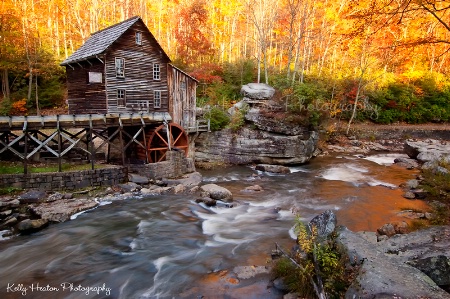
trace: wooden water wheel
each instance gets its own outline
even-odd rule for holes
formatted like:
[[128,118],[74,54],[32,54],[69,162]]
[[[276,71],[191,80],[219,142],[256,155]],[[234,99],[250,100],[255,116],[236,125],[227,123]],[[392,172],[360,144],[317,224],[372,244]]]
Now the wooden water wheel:
[[[173,123],[170,123],[166,125],[164,124],[157,127],[149,129],[146,133],[147,153],[148,162],[151,163],[165,161],[167,151],[172,150],[183,151],[187,157],[189,144],[187,135],[183,128],[177,124]],[[138,156],[140,160],[145,160],[145,152],[143,149],[138,152]]]

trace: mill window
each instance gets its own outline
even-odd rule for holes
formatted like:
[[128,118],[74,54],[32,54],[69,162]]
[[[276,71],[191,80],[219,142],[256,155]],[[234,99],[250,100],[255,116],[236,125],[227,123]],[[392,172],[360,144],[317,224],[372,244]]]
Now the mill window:
[[120,78],[124,78],[125,76],[124,70],[125,68],[125,59],[123,58],[115,58],[115,65],[116,73],[116,77]]
[[136,32],[135,36],[135,40],[137,45],[142,45],[142,32]]
[[154,91],[154,108],[161,108],[161,91]]
[[125,107],[126,103],[126,91],[123,89],[118,89],[117,92],[117,105],[120,107]]
[[156,80],[160,80],[160,65],[155,63],[153,66],[153,79]]

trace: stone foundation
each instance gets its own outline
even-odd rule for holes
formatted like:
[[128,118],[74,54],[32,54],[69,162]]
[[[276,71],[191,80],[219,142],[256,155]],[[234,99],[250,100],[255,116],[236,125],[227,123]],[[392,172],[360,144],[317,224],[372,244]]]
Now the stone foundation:
[[127,171],[127,167],[119,166],[112,166],[100,169],[79,171],[43,173],[21,174],[10,174],[0,175],[0,188],[13,187],[23,189],[36,189],[50,191],[63,190],[67,191],[90,187],[96,187],[109,186],[125,182],[128,178]]
[[22,189],[34,189],[50,191],[69,191],[89,187],[103,187],[116,185],[128,181],[128,172],[136,173],[143,176],[153,179],[172,178],[176,178],[195,171],[194,159],[186,158],[182,152],[172,151],[166,153],[166,161],[149,164],[134,164],[126,166],[109,166],[105,168],[92,170],[63,172],[23,174],[8,174],[0,175],[0,188],[14,187]]
[[129,173],[135,173],[142,176],[153,179],[174,178],[180,177],[184,174],[194,172],[195,170],[194,159],[184,157],[184,153],[176,151],[168,151],[166,154],[166,161],[156,163],[137,165],[133,164],[129,166]]

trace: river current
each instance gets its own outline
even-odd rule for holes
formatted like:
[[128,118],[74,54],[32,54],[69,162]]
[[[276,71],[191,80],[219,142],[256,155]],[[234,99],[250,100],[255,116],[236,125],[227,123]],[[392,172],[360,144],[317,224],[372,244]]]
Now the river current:
[[[239,298],[228,295],[219,288],[211,290],[211,275],[238,266],[265,266],[276,241],[288,249],[294,244],[292,228],[297,217],[306,222],[325,210],[332,209],[337,216],[338,223],[356,231],[374,231],[389,221],[402,220],[396,214],[403,209],[427,209],[423,201],[403,199],[399,184],[413,178],[418,173],[392,164],[398,154],[380,154],[366,157],[353,156],[317,157],[306,165],[291,167],[292,173],[280,175],[259,172],[248,166],[236,166],[201,172],[203,176],[203,183],[215,183],[230,190],[234,197],[234,207],[208,207],[196,203],[193,195],[172,195],[137,197],[103,203],[97,208],[75,216],[72,221],[51,226],[35,234],[0,241],[0,298]],[[264,191],[254,192],[243,190],[251,185],[260,185]],[[271,293],[272,298],[281,298],[281,294]],[[243,298],[254,298],[248,293]]]

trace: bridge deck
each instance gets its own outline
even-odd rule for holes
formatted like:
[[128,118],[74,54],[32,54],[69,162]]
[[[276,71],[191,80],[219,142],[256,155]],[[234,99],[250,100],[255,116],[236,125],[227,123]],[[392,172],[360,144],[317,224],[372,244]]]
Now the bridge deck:
[[168,112],[151,112],[149,113],[132,113],[110,114],[87,114],[65,115],[33,116],[0,116],[0,131],[3,132],[18,130],[36,130],[50,128],[54,129],[58,127],[87,128],[92,126],[97,128],[104,127],[114,127],[136,125],[146,125],[156,123],[160,123],[165,120],[170,121],[171,117]]

